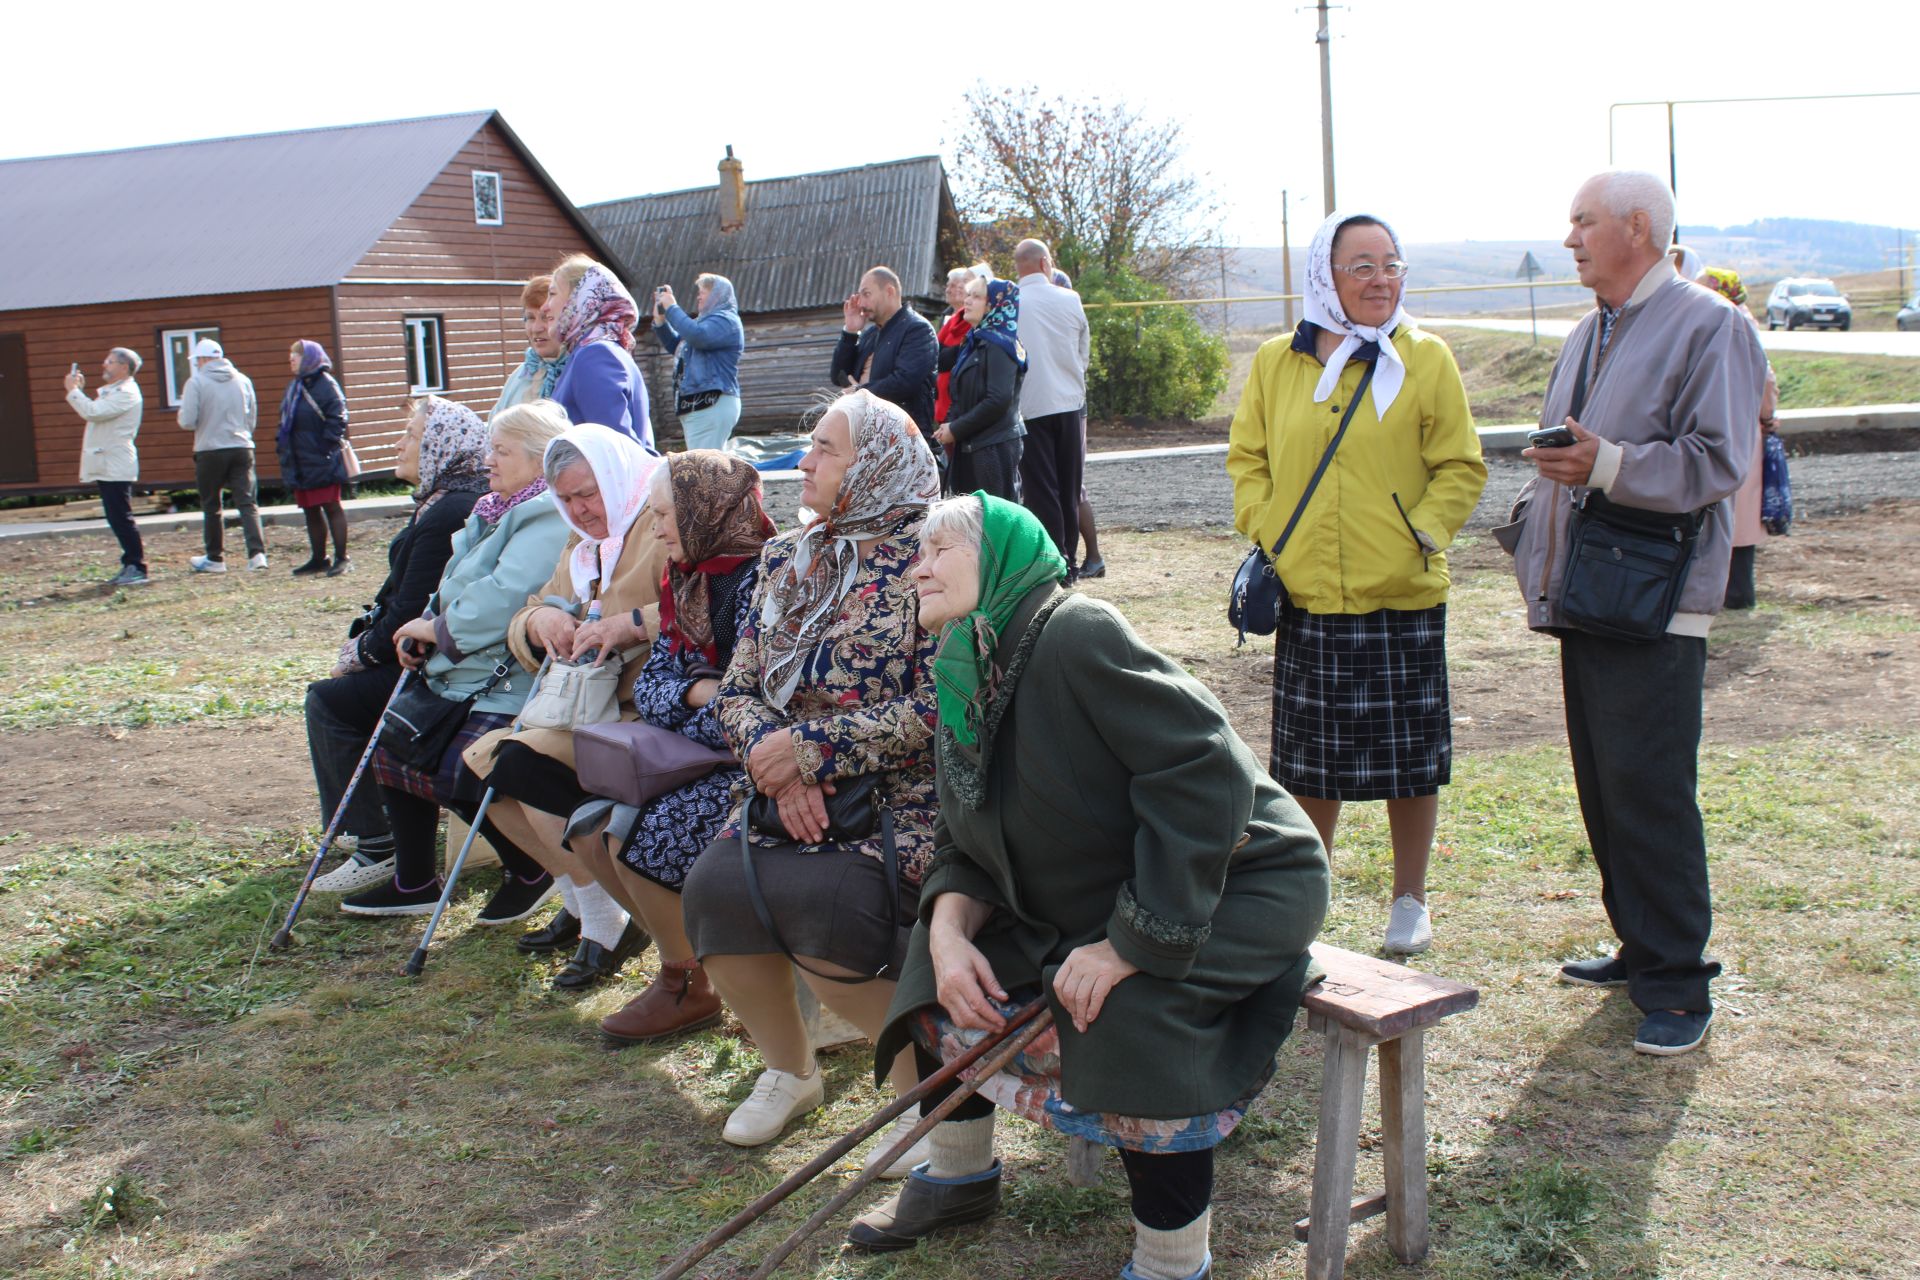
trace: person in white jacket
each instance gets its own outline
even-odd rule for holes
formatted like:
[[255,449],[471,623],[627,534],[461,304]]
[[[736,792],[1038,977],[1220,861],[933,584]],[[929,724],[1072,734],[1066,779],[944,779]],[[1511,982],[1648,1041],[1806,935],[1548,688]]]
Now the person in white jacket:
[[196,573],[225,573],[222,490],[231,490],[240,514],[250,570],[264,569],[269,565],[258,512],[254,438],[257,421],[257,399],[252,382],[226,359],[220,343],[203,337],[193,347],[194,372],[184,387],[177,416],[181,428],[194,431],[195,478],[203,516],[204,555],[192,557],[189,564]]
[[122,568],[110,584],[120,586],[146,584],[148,577],[141,537],[131,515],[131,490],[138,477],[138,458],[135,442],[143,412],[143,396],[134,378],[143,363],[137,352],[117,346],[108,353],[102,363],[102,386],[97,396],[91,399],[84,393],[85,378],[76,365],[65,380],[67,402],[86,422],[79,477],[81,483],[97,482],[106,518],[120,544]]

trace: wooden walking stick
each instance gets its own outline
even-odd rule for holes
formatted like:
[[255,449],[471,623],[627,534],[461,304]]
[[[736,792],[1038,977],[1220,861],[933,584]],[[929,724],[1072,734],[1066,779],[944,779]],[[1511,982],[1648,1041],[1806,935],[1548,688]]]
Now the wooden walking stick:
[[868,1137],[881,1130],[933,1092],[1017,1036],[1011,1051],[998,1055],[972,1079],[963,1081],[955,1093],[874,1163],[874,1175],[862,1174],[842,1197],[835,1200],[817,1222],[811,1220],[774,1261],[782,1260],[842,1203],[863,1188],[946,1115],[1051,1024],[1051,1015],[1043,998],[1023,1009],[999,1032],[984,1038],[833,1144],[686,1251],[655,1276],[653,1280],[676,1280],[730,1239],[838,1161]]

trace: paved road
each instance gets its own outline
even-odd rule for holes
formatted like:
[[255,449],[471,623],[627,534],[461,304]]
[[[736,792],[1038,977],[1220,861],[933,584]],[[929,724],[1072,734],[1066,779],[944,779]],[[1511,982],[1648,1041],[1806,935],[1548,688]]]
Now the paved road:
[[[1169,527],[1231,529],[1232,494],[1224,469],[1223,452],[1097,464],[1087,468],[1088,492],[1102,527],[1164,528]],[[1817,519],[1862,510],[1877,499],[1920,497],[1920,452],[1809,455],[1792,460],[1791,469],[1797,517]],[[1489,457],[1489,481],[1480,503],[1468,523],[1468,529],[1483,530],[1503,521],[1513,498],[1534,468],[1522,462]]]
[[[1769,350],[1861,355],[1887,355],[1920,358],[1920,332],[1766,331],[1759,333],[1763,346]],[[1531,332],[1527,318],[1477,318],[1427,318],[1420,322],[1430,328],[1463,327],[1506,332]],[[1538,322],[1541,335],[1563,338],[1569,335],[1577,321],[1563,319],[1542,319]]]

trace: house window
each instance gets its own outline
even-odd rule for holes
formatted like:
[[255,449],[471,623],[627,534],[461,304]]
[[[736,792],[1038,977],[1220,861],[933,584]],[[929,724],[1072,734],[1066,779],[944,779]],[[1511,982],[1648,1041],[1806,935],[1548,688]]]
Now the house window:
[[447,387],[442,316],[408,316],[403,318],[407,357],[407,373],[410,392],[414,394],[444,391]]
[[204,337],[219,341],[220,328],[216,325],[163,330],[158,337],[163,369],[163,384],[166,391],[168,408],[176,408],[180,405],[185,385],[194,371],[191,354],[194,345]]
[[503,225],[504,220],[501,179],[499,173],[482,171],[472,171],[472,183],[475,221],[478,225],[493,226]]

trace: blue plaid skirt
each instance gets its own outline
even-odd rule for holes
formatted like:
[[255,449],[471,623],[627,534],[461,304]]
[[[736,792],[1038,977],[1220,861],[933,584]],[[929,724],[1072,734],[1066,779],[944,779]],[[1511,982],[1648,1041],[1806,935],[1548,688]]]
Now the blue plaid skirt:
[[1365,614],[1313,614],[1284,600],[1276,641],[1270,773],[1290,794],[1327,800],[1364,801],[1430,796],[1451,780],[1451,716],[1445,649],[1445,604],[1422,610],[1380,610]]

